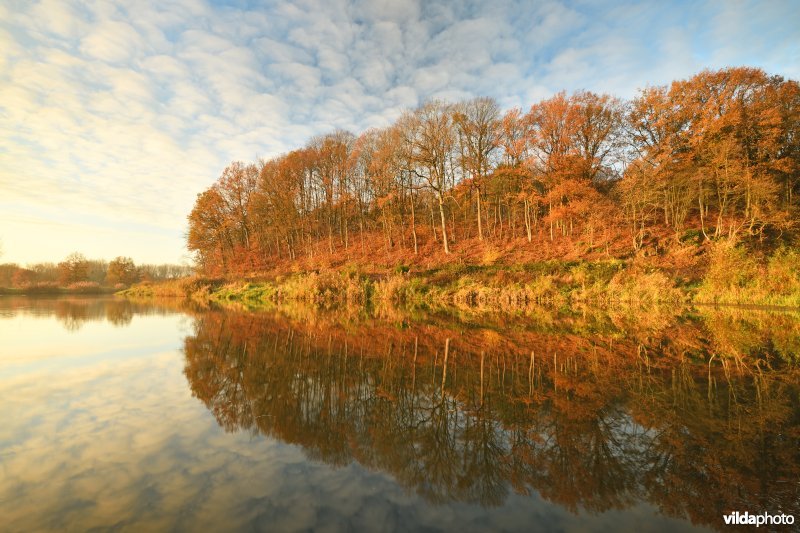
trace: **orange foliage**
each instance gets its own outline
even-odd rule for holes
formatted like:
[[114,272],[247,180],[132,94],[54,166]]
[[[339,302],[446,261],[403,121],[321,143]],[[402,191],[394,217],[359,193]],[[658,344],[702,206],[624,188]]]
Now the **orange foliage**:
[[563,92],[533,105],[526,114],[515,108],[502,115],[493,99],[479,98],[455,104],[433,101],[405,113],[393,126],[355,136],[342,130],[312,139],[305,147],[257,165],[231,164],[213,186],[200,195],[189,217],[188,245],[205,273],[244,275],[268,270],[285,271],[333,266],[347,262],[435,265],[443,262],[476,260],[497,253],[510,260],[621,256],[651,245],[657,249],[670,235],[678,243],[689,228],[704,239],[781,238],[791,244],[800,210],[800,89],[797,83],[747,67],[704,72],[666,87],[649,87],[628,103],[609,95],[581,91],[570,95]]

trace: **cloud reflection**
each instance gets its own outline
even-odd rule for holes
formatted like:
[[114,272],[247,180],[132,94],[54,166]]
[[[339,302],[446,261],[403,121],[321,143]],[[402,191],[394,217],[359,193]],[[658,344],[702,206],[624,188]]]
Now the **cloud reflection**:
[[[0,513],[3,517],[3,528],[12,531],[79,531],[93,529],[128,529],[140,531],[195,531],[268,530],[272,531],[431,530],[491,531],[518,529],[520,524],[563,529],[585,528],[587,517],[547,503],[536,496],[510,494],[503,506],[492,510],[459,501],[436,507],[405,489],[390,476],[349,461],[337,468],[308,458],[301,448],[246,432],[226,433],[205,406],[192,396],[183,373],[185,361],[178,348],[183,332],[182,320],[174,316],[135,317],[125,329],[99,321],[70,335],[83,345],[100,342],[104,345],[96,356],[76,358],[70,366],[44,365],[27,367],[12,379],[0,376]],[[620,513],[612,511],[592,518],[590,524],[636,525],[646,519],[651,529],[669,531],[677,522],[653,516],[653,509],[641,505]],[[61,329],[51,315],[17,315],[15,319],[24,319],[44,332]],[[58,360],[58,344],[51,347],[52,360]],[[136,326],[145,318],[151,321],[143,331]]]

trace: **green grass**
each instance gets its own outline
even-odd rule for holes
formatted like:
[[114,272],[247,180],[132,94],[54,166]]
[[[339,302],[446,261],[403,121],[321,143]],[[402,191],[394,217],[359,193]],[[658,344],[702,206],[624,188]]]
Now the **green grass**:
[[581,303],[612,305],[620,303],[648,306],[663,304],[700,303],[800,306],[800,255],[793,251],[781,251],[769,258],[760,260],[752,259],[739,249],[721,247],[712,254],[710,265],[701,282],[675,278],[668,272],[632,261],[548,261],[508,266],[463,264],[455,263],[416,272],[402,264],[382,274],[366,274],[351,266],[338,270],[313,271],[280,276],[270,281],[226,281],[195,277],[154,284],[140,284],[121,293],[133,296],[176,296],[221,302],[240,302],[252,307],[274,302],[299,300],[317,305],[339,303],[366,305],[383,301],[412,306],[432,306],[482,307],[510,310],[538,304],[559,305]]
[[8,288],[0,288],[0,295],[40,296],[72,295],[81,294],[94,295],[113,294],[118,291],[111,287],[83,287],[79,288],[61,287],[34,287]]

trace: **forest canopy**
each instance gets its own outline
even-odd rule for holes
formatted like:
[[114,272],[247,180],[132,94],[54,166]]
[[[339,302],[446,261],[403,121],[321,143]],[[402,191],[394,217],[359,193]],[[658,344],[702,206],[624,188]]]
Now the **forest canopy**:
[[800,87],[797,82],[753,68],[739,67],[704,72],[666,86],[648,86],[630,101],[587,91],[560,93],[523,109],[501,110],[493,98],[481,97],[456,103],[432,101],[406,111],[392,126],[356,134],[341,130],[312,138],[306,145],[281,156],[252,163],[232,162],[210,188],[200,194],[189,217],[188,244],[201,270],[208,274],[244,273],[266,269],[278,263],[343,252],[358,258],[399,248],[409,255],[449,254],[463,241],[510,243],[556,257],[566,243],[581,256],[634,254],[643,248],[691,239],[698,243],[721,240],[792,244],[797,226],[800,191]]

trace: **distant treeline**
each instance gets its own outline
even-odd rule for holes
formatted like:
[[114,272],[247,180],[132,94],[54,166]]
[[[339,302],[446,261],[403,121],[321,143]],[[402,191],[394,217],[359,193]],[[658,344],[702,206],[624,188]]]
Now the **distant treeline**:
[[231,163],[213,186],[199,195],[189,218],[188,246],[196,255],[198,266],[208,274],[239,273],[346,251],[347,257],[369,257],[381,250],[402,251],[410,257],[466,250],[458,244],[471,240],[492,243],[517,242],[518,247],[554,256],[569,245],[572,255],[629,254],[659,242],[752,241],[793,246],[800,205],[800,87],[796,81],[741,67],[703,72],[670,85],[646,87],[631,101],[593,92],[561,93],[535,104],[526,112],[516,108],[503,113],[493,99],[483,97],[452,104],[434,100],[404,113],[393,125],[356,135],[342,130],[312,138],[305,147],[257,164]]
[[125,286],[142,281],[154,281],[178,278],[192,274],[194,268],[184,265],[164,264],[154,265],[150,264],[136,265],[131,258],[117,257],[111,261],[86,259],[81,253],[72,253],[60,263],[46,263],[29,264],[25,268],[13,263],[0,264],[0,287],[28,288],[33,287],[45,288],[49,287],[92,286]]

